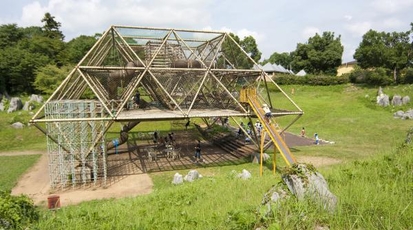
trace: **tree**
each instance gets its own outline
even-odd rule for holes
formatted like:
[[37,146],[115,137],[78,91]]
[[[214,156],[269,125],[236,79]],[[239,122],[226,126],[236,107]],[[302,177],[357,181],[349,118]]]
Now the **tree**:
[[382,67],[393,71],[394,76],[394,80],[396,80],[397,72],[399,70],[404,69],[412,65],[411,61],[412,51],[412,46],[410,38],[411,31],[403,32],[395,32],[389,33],[383,32],[379,32],[372,30],[370,30],[364,34],[361,42],[355,52],[354,57],[362,69]]
[[55,90],[65,78],[70,71],[73,67],[71,66],[64,66],[60,68],[54,65],[49,64],[49,65],[39,68],[36,72],[36,78],[33,84],[36,89],[43,93],[51,95]]
[[259,51],[257,46],[256,41],[252,36],[246,36],[248,37],[244,37],[244,39],[240,41],[240,45],[247,54],[256,62],[258,62],[261,58],[262,53]]
[[74,64],[79,62],[92,47],[96,42],[96,38],[93,36],[88,36],[82,35],[78,37],[73,39],[66,44],[65,48],[59,55],[59,60],[60,60],[65,64]]
[[23,36],[23,32],[22,30],[18,28],[16,24],[9,24],[5,25],[1,25],[0,28],[0,49],[6,48],[6,47],[15,45]]
[[323,73],[327,74],[336,75],[337,67],[341,64],[342,60],[341,58],[344,50],[341,44],[341,36],[335,37],[334,32],[323,32],[322,37],[318,34],[310,38],[306,44],[297,44],[296,50],[292,52],[292,66],[295,72],[304,69],[307,73],[318,74]]
[[44,18],[40,21],[44,23],[43,29],[46,34],[46,37],[53,39],[57,39],[55,38],[62,40],[64,39],[64,35],[63,34],[60,30],[61,24],[60,22],[55,21],[55,17],[50,14],[49,12],[45,13]]
[[269,63],[274,64],[278,64],[282,66],[287,68],[290,67],[292,60],[292,56],[287,52],[280,53],[274,52],[270,57],[268,60],[264,60],[263,62],[263,66],[264,65],[269,62]]
[[32,83],[35,78],[35,72],[38,67],[46,65],[50,60],[45,56],[35,53],[28,51],[30,50],[21,49],[17,46],[13,46],[2,50],[0,53],[0,90],[8,92],[12,94],[24,92],[30,93],[34,93],[34,89]]
[[[235,68],[240,69],[251,69],[255,63],[251,59],[257,62],[261,59],[261,53],[258,49],[255,39],[251,36],[244,37],[243,41],[236,35],[230,32],[229,36],[233,39],[228,38],[223,42],[222,47],[222,51],[225,57],[221,56],[218,61],[218,65],[222,68],[228,68],[231,63]],[[240,48],[241,47],[246,53],[251,58],[248,58],[245,54]],[[235,40],[234,41],[241,46],[239,47],[231,40]]]

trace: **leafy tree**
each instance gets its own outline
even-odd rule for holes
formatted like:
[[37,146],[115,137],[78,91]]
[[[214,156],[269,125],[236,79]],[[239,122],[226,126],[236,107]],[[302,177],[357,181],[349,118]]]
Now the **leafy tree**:
[[23,37],[23,32],[22,30],[18,28],[16,24],[8,24],[6,25],[1,25],[0,28],[0,49],[3,49],[9,46],[13,46],[14,45]]
[[59,55],[59,60],[62,60],[63,63],[68,64],[74,64],[79,62],[92,47],[95,43],[97,39],[93,36],[87,36],[83,35],[73,39],[66,44],[65,48]]
[[50,14],[49,12],[45,13],[44,18],[40,21],[44,23],[43,29],[46,34],[46,37],[53,39],[58,39],[62,40],[64,39],[64,35],[63,34],[60,30],[61,24],[60,22],[55,21],[55,17]]
[[264,65],[269,62],[270,63],[274,64],[278,64],[284,67],[289,67],[292,61],[292,56],[287,52],[280,53],[274,52],[270,57],[268,60],[264,60],[263,65]]
[[362,68],[373,68],[382,67],[393,71],[394,77],[396,81],[397,71],[403,69],[412,65],[411,61],[412,59],[412,45],[410,42],[410,37],[411,31],[403,32],[395,32],[389,33],[383,32],[379,32],[372,30],[370,30],[364,34],[361,42],[354,55],[354,57]]
[[324,32],[321,36],[317,33],[314,37],[310,37],[306,44],[297,44],[296,50],[292,52],[292,66],[295,72],[304,69],[307,73],[318,74],[322,73],[336,75],[337,68],[342,62],[341,58],[343,53],[343,47],[341,44],[341,36],[335,37],[334,32]]
[[36,72],[36,78],[33,84],[36,89],[43,93],[51,95],[55,90],[65,78],[70,71],[73,67],[71,66],[64,66],[60,68],[54,65],[49,64],[49,65],[39,68]]
[[240,47],[233,43],[231,39],[227,38],[222,45],[222,51],[225,57],[221,56],[218,61],[218,65],[221,68],[229,68],[230,62],[236,69],[248,69],[253,68],[254,62],[249,59],[240,48],[241,47],[253,60],[257,62],[261,57],[261,53],[258,49],[255,39],[251,36],[246,37],[242,40],[236,35],[230,33],[229,35]]
[[240,41],[240,44],[244,51],[256,62],[258,62],[261,58],[262,53],[259,50],[257,46],[256,41],[252,36],[246,36],[248,37],[244,37],[244,39]]
[[2,91],[7,91],[13,94],[22,92],[33,93],[34,91],[32,84],[35,78],[35,72],[38,67],[46,65],[50,60],[45,56],[28,51],[30,50],[21,49],[17,46],[13,46],[2,50],[0,54],[0,86]]

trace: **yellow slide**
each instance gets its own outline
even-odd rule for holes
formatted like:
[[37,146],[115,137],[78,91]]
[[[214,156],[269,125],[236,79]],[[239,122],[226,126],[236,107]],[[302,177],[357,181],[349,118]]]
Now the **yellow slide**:
[[296,159],[295,158],[290,151],[290,150],[276,129],[275,123],[271,123],[271,120],[267,121],[266,117],[265,119],[265,114],[259,102],[256,98],[255,96],[248,96],[248,101],[251,107],[254,111],[260,121],[263,125],[264,129],[266,130],[274,144],[275,144],[288,166],[290,166],[296,163]]

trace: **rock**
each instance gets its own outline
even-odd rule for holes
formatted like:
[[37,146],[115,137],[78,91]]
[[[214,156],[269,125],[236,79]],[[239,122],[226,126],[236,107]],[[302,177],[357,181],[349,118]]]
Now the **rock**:
[[20,129],[24,128],[24,124],[23,124],[20,122],[16,122],[12,124],[12,127],[16,129]]
[[409,119],[413,119],[413,109],[409,109],[409,110],[405,112],[401,111],[398,111],[393,114],[394,118]]
[[9,113],[17,111],[22,109],[23,107],[23,105],[21,99],[17,97],[13,97],[12,99],[11,97],[9,108],[7,112]]
[[242,173],[238,174],[238,177],[243,179],[246,180],[252,177],[250,172],[248,170],[244,169],[243,168]]
[[379,87],[377,94],[378,96],[382,96],[383,95],[383,91],[381,87]]
[[[255,153],[253,156],[252,164],[253,163],[261,164],[260,163],[260,153]],[[270,159],[270,156],[266,153],[264,153],[263,156],[263,162],[264,162]]]
[[283,182],[281,182],[270,188],[270,190],[264,194],[261,204],[264,206],[261,210],[263,211],[265,216],[273,215],[272,211],[271,210],[273,206],[275,210],[280,209],[281,202],[282,200],[287,199],[291,197],[289,191],[287,191],[282,187],[284,187],[282,183]]
[[4,111],[5,108],[4,107],[3,102],[0,102],[0,111]]
[[33,101],[38,103],[42,103],[43,101],[43,97],[39,95],[33,94],[30,96],[30,100],[28,101]]
[[189,182],[193,182],[193,181],[202,177],[197,170],[190,170],[186,176],[185,176],[184,180]]
[[178,184],[182,184],[183,182],[183,176],[181,174],[177,173],[175,173],[172,183],[173,184],[177,185]]
[[413,109],[410,109],[404,113],[403,119],[413,119]]
[[399,111],[396,112],[392,115],[396,118],[402,118],[404,115],[405,114],[404,111],[399,110]]
[[296,174],[288,174],[282,176],[283,180],[286,184],[292,194],[296,195],[298,200],[302,200],[307,197],[318,203],[323,206],[326,210],[333,211],[335,210],[337,203],[337,197],[330,192],[326,181],[322,175],[314,170],[310,170],[305,164],[298,164],[293,172],[296,172]]
[[390,102],[389,104],[389,96],[385,94],[384,94],[380,96],[377,96],[377,104],[379,104],[379,105],[384,107],[389,106]]
[[25,111],[29,111],[34,109],[35,108],[31,105],[30,101],[26,101],[23,107],[24,112]]
[[404,105],[410,103],[410,97],[408,96],[404,96],[402,99],[402,104]]
[[402,99],[400,95],[394,95],[392,99],[391,104],[394,106],[401,106],[402,104]]

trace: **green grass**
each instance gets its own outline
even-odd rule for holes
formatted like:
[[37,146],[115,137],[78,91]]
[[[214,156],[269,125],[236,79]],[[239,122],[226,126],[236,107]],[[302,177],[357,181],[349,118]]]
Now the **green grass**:
[[[398,108],[390,107],[382,108],[375,104],[377,88],[356,87],[351,85],[334,86],[281,86],[287,92],[291,92],[291,88],[295,88],[295,94],[290,96],[305,113],[288,131],[298,134],[303,126],[310,137],[316,131],[322,139],[336,142],[330,145],[296,147],[293,154],[307,156],[325,156],[342,160],[343,164],[319,168],[329,184],[331,190],[339,199],[336,212],[330,213],[310,202],[297,202],[294,198],[284,201],[281,208],[271,210],[274,216],[263,216],[258,210],[264,193],[273,185],[279,182],[279,175],[272,175],[270,163],[264,166],[264,176],[259,177],[259,166],[251,163],[239,165],[198,169],[204,178],[191,183],[175,186],[170,183],[176,171],[150,174],[154,183],[154,193],[134,198],[113,199],[85,202],[75,206],[65,207],[56,212],[43,211],[41,219],[34,228],[43,229],[215,229],[252,229],[256,226],[266,226],[270,229],[313,229],[318,226],[327,226],[331,229],[410,229],[413,212],[412,196],[413,192],[413,146],[402,146],[407,130],[413,126],[412,121],[393,119],[393,113],[400,109],[406,111],[411,105]],[[134,128],[133,132],[144,132],[157,130],[168,132],[171,128],[171,122],[162,123],[143,123]],[[413,98],[412,85],[385,87],[384,92],[392,97],[395,93]],[[231,170],[239,172],[244,168],[248,170],[254,175],[250,180],[239,180],[232,175]],[[274,103],[281,108],[287,105],[284,100],[276,100],[280,93],[274,92]],[[30,140],[33,145],[41,146],[45,141],[41,137]],[[120,129],[116,124],[111,129],[113,137],[117,136]],[[21,142],[17,149],[31,149],[31,145]],[[282,125],[288,124],[288,116],[277,120]],[[277,155],[277,165],[284,166],[282,159]],[[178,171],[186,175],[187,171]],[[5,132],[1,128],[0,135]]]
[[23,173],[29,168],[39,159],[40,155],[23,155],[19,156],[0,156],[0,190],[11,190],[15,185],[18,180]]
[[[2,112],[0,116],[0,152],[12,151],[27,150],[46,150],[46,137],[40,130],[33,126],[28,126],[28,123],[32,115],[25,111],[9,113]],[[21,122],[26,126],[22,129],[14,129],[11,125],[16,122]]]

